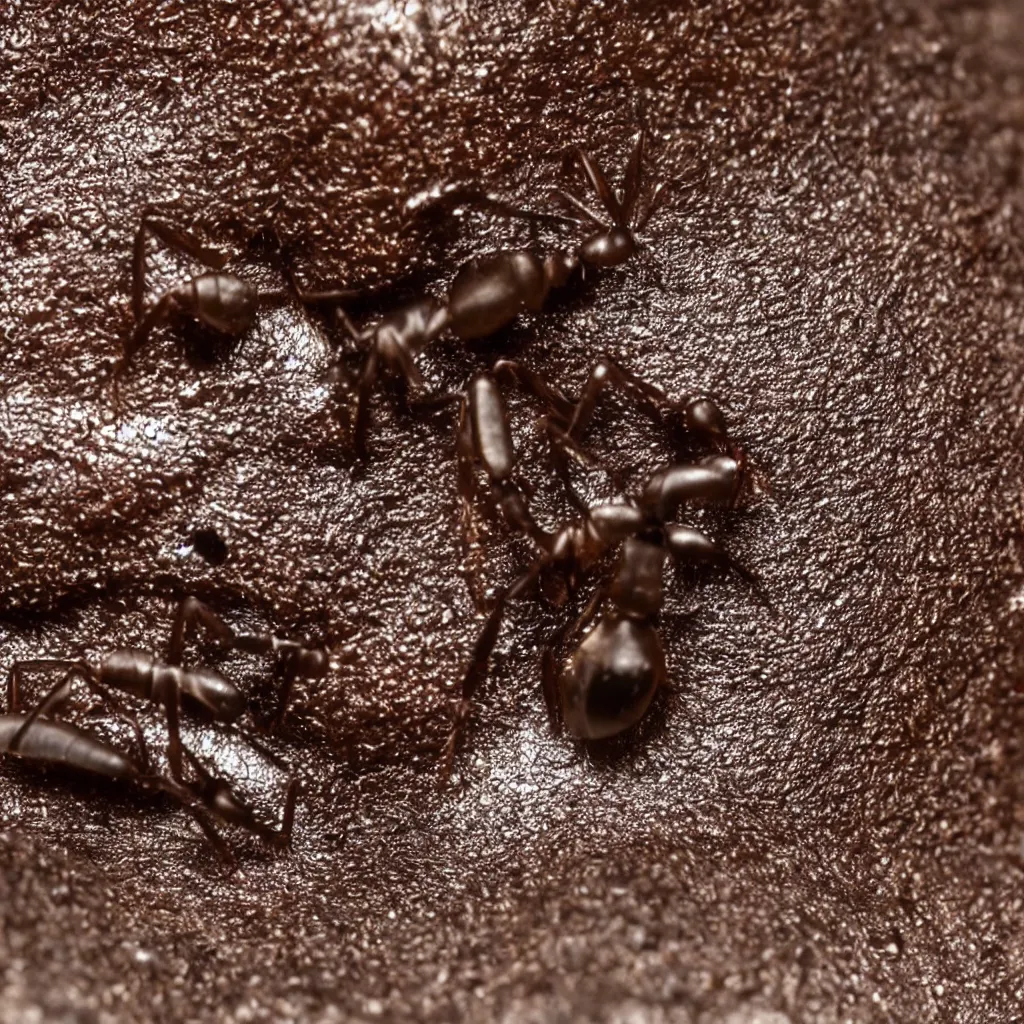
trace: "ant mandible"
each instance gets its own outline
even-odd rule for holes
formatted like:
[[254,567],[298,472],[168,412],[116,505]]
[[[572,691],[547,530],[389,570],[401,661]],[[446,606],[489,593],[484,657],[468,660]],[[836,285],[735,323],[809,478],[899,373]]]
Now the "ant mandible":
[[[540,312],[551,289],[564,287],[576,271],[613,268],[626,262],[637,252],[637,238],[657,207],[662,188],[658,183],[644,212],[637,214],[646,133],[642,130],[637,134],[626,169],[622,201],[614,194],[597,162],[582,148],[576,151],[587,179],[611,221],[606,223],[575,195],[560,189],[555,193],[570,206],[575,216],[554,216],[522,211],[483,197],[488,202],[514,214],[541,220],[564,222],[590,230],[580,245],[573,251],[556,250],[543,257],[527,250],[504,250],[471,259],[459,268],[443,301],[425,295],[360,331],[339,308],[343,325],[357,344],[368,345],[369,351],[358,382],[353,419],[353,443],[358,458],[365,458],[370,396],[383,367],[414,388],[422,388],[422,378],[415,364],[416,356],[449,328],[462,342],[491,336],[525,311]],[[296,289],[297,297],[308,304],[325,303],[338,304],[355,295],[351,290],[307,292]]]
[[[462,682],[458,708],[442,759],[443,778],[450,772],[459,735],[471,709],[471,701],[487,675],[488,666],[510,599],[576,590],[586,572],[617,545],[623,545],[611,581],[599,587],[577,620],[556,633],[543,648],[542,689],[550,720],[556,732],[564,725],[572,735],[587,740],[608,738],[638,723],[666,678],[664,651],[654,622],[663,605],[663,570],[667,557],[682,565],[716,564],[730,567],[759,590],[758,580],[702,531],[670,521],[685,501],[727,506],[734,502],[741,482],[739,463],[729,455],[714,455],[699,463],[672,465],[651,475],[635,502],[595,505],[581,519],[569,521],[539,544],[540,552],[526,571],[501,592],[477,640]],[[555,650],[584,633],[596,618],[596,625],[580,640],[560,671]]]

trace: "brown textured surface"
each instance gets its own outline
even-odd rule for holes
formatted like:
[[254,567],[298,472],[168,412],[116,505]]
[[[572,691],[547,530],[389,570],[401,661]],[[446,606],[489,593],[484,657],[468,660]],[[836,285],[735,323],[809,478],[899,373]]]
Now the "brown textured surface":
[[[457,1019],[729,1022],[1015,1021],[1024,997],[1020,524],[1022,461],[1021,20],[1018,6],[903,4],[662,6],[438,3],[430,19],[398,4],[74,4],[15,1],[0,18],[0,235],[2,668],[15,657],[164,643],[174,596],[203,593],[234,622],[330,637],[338,664],[324,687],[305,690],[277,748],[300,768],[306,787],[293,856],[279,860],[241,842],[242,871],[228,879],[186,816],[157,801],[0,766],[0,1018],[6,1021]],[[309,281],[440,283],[471,253],[530,239],[524,227],[476,216],[425,227],[407,223],[404,200],[440,182],[477,179],[534,203],[562,176],[564,147],[585,142],[616,172],[627,151],[639,96],[656,133],[651,167],[678,187],[648,231],[645,254],[512,330],[501,344],[572,388],[601,349],[674,393],[715,392],[771,490],[723,522],[731,549],[763,575],[775,618],[732,579],[676,580],[663,629],[675,685],[632,741],[595,755],[549,737],[537,688],[537,646],[557,619],[529,605],[516,615],[464,746],[461,777],[439,795],[433,765],[451,710],[451,690],[478,626],[463,580],[449,415],[413,416],[381,398],[369,471],[352,475],[323,381],[329,353],[324,325],[291,308],[267,311],[252,334],[208,360],[184,354],[181,331],[162,331],[137,362],[115,420],[104,382],[129,326],[130,235],[146,202],[228,246],[275,222]],[[594,446],[621,467],[667,460],[671,449],[614,401],[596,422]],[[280,799],[280,781],[236,743],[209,747],[269,815]],[[423,362],[432,384],[454,387],[498,345],[473,356],[445,341]],[[219,568],[186,551],[195,529],[217,529],[230,552]],[[265,666],[238,656],[222,663],[253,692],[266,695]],[[492,535],[489,572],[507,580],[522,552]],[[254,251],[246,266],[273,286],[271,261]],[[154,255],[154,287],[183,267]],[[538,504],[552,523],[557,491],[542,487]],[[534,446],[525,409],[516,415],[521,445]],[[595,472],[589,494],[609,493]]]

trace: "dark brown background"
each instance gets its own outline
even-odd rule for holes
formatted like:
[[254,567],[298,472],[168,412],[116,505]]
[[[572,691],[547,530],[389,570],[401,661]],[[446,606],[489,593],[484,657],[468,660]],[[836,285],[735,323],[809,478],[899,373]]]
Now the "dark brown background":
[[[2,661],[139,644],[161,650],[176,597],[199,592],[236,624],[329,639],[336,663],[328,681],[303,690],[275,748],[297,766],[306,787],[292,856],[275,858],[235,834],[242,869],[229,878],[186,816],[164,802],[5,764],[0,770],[0,1018],[11,1021],[452,1019],[747,1022],[1020,1020],[1024,984],[1020,524],[1022,508],[1022,22],[1019,4],[515,4],[345,4],[14,2],[0,19],[0,296]],[[412,218],[405,201],[433,185],[474,180],[536,206],[568,175],[566,148],[585,143],[618,176],[641,102],[653,131],[650,171],[674,185],[633,263],[592,280],[475,354],[444,340],[422,361],[431,385],[453,388],[498,351],[516,354],[573,390],[603,350],[673,393],[716,393],[765,483],[754,503],[710,524],[764,579],[774,616],[733,578],[672,578],[663,629],[674,684],[636,736],[601,752],[549,736],[538,691],[538,645],[560,619],[533,605],[516,611],[465,741],[458,778],[438,793],[435,760],[478,621],[465,584],[449,413],[413,415],[381,396],[369,470],[353,474],[325,376],[331,349],[327,324],[290,307],[267,310],[248,337],[211,353],[197,332],[162,330],[139,358],[114,417],[105,381],[128,330],[130,237],[147,202],[228,249],[274,223],[291,246],[304,281],[397,285],[359,317],[446,280],[470,254],[531,240],[528,227],[487,217]],[[607,402],[591,434],[594,450],[633,481],[674,451],[626,402]],[[242,744],[194,726],[189,735],[271,817],[283,780]],[[516,433],[547,524],[564,515],[524,407],[516,405]],[[265,709],[274,689],[258,659],[211,654]],[[490,529],[483,550],[492,586],[509,579],[526,553]],[[229,550],[220,567],[189,551],[195,530],[216,530]],[[272,255],[252,248],[238,265],[270,288],[280,284]],[[165,287],[189,266],[153,249],[153,288]],[[593,499],[615,493],[598,470],[579,479]]]

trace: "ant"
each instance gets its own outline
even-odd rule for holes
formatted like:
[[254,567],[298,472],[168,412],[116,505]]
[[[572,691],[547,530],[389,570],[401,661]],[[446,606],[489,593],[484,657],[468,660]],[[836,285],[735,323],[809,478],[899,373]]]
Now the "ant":
[[[229,257],[204,246],[194,237],[159,220],[148,209],[142,215],[133,246],[132,307],[136,325],[124,348],[122,358],[115,372],[117,378],[126,372],[131,360],[144,345],[155,326],[183,314],[228,337],[239,338],[254,325],[259,303],[280,302],[288,298],[288,292],[279,290],[259,292],[247,281],[223,269]],[[146,240],[151,233],[170,249],[183,253],[207,267],[207,271],[165,290],[146,312],[144,303]]]
[[13,662],[8,678],[9,704],[17,706],[25,672],[60,669],[65,674],[39,702],[40,715],[65,699],[72,678],[77,677],[117,709],[121,707],[109,690],[117,690],[163,706],[167,717],[169,734],[168,758],[174,779],[182,779],[181,743],[175,723],[183,700],[211,721],[232,724],[246,711],[246,700],[237,686],[211,668],[182,668],[181,661],[186,635],[197,623],[216,638],[250,653],[283,652],[285,682],[275,724],[282,720],[295,677],[322,678],[330,664],[325,648],[309,649],[295,642],[264,635],[238,635],[204,603],[190,596],[179,603],[165,660],[161,661],[142,649],[126,648],[110,652],[93,665],[83,660],[39,659]]
[[473,500],[477,494],[476,467],[481,467],[490,487],[491,496],[511,530],[529,537],[541,550],[547,546],[549,537],[532,516],[521,487],[512,479],[516,459],[506,406],[496,379],[509,379],[545,407],[543,421],[551,441],[555,464],[573,504],[585,517],[588,511],[571,486],[562,449],[569,449],[582,456],[580,440],[593,415],[601,391],[612,385],[638,400],[647,412],[668,408],[680,421],[686,433],[699,436],[720,452],[729,454],[738,466],[739,480],[744,481],[745,454],[728,437],[724,416],[715,401],[705,397],[674,401],[659,389],[627,371],[605,355],[591,369],[579,399],[575,403],[536,372],[513,360],[498,360],[490,373],[477,373],[464,393],[448,397],[459,402],[456,444],[460,498],[464,509],[463,524],[470,523]]
[[[500,594],[476,642],[461,685],[460,701],[443,756],[443,778],[450,773],[458,737],[471,709],[471,701],[484,679],[510,599],[558,593],[563,603],[568,593],[576,590],[583,575],[616,546],[623,546],[610,582],[600,586],[575,622],[559,630],[543,647],[542,687],[551,725],[557,734],[564,725],[572,735],[585,740],[605,739],[631,727],[642,718],[666,676],[664,652],[655,623],[663,603],[663,571],[667,556],[682,565],[714,564],[731,568],[759,591],[757,576],[733,561],[725,551],[702,531],[670,521],[683,502],[731,505],[741,484],[740,464],[730,455],[718,454],[698,463],[674,464],[651,475],[635,502],[593,505],[582,518],[569,521],[539,544],[540,552],[529,567]],[[556,659],[556,649],[573,641],[576,647],[560,671]]]
[[[235,858],[203,811],[226,823],[242,827],[270,845],[280,848],[290,847],[298,785],[293,776],[289,781],[280,829],[275,829],[258,820],[253,810],[234,792],[226,781],[212,776],[187,748],[183,748],[197,778],[189,781],[150,773],[148,752],[138,722],[131,718],[141,750],[141,759],[136,761],[91,733],[71,723],[42,717],[45,712],[53,709],[54,701],[42,701],[29,715],[18,712],[17,696],[15,692],[10,698],[9,713],[0,716],[0,752],[39,763],[112,780],[132,782],[143,788],[167,793],[189,812],[222,858],[233,865]],[[177,718],[174,712],[171,726],[177,740]]]
[[[662,188],[658,183],[644,212],[637,214],[646,134],[642,129],[637,135],[626,167],[623,200],[615,195],[598,164],[583,148],[576,151],[586,177],[611,221],[607,224],[576,196],[559,188],[555,194],[570,206],[575,216],[555,216],[520,210],[484,196],[488,203],[512,214],[582,227],[590,231],[574,251],[555,250],[544,257],[527,250],[504,250],[473,258],[459,268],[443,301],[424,295],[361,331],[338,309],[344,327],[355,342],[370,348],[358,382],[353,421],[353,441],[358,459],[365,459],[370,397],[382,366],[414,388],[423,388],[422,378],[414,358],[447,329],[463,342],[491,336],[524,312],[540,312],[551,290],[564,287],[575,273],[616,267],[628,261],[637,251],[636,235],[642,231],[657,207]],[[295,289],[300,300],[306,303],[339,303],[354,295],[351,291],[305,292]]]

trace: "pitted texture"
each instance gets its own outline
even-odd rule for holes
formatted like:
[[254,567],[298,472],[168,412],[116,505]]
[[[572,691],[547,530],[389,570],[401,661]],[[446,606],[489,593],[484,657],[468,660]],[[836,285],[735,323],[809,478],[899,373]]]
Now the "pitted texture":
[[[327,640],[335,663],[324,683],[301,687],[284,730],[263,740],[296,768],[304,786],[293,855],[276,858],[235,834],[242,869],[229,877],[184,813],[146,795],[0,764],[0,1019],[18,1021],[458,1019],[728,1022],[1018,1020],[1024,992],[1021,643],[1022,385],[1022,13],[1018,4],[753,4],[357,3],[14,3],[0,17],[0,150],[2,154],[0,668],[28,656],[94,657],[117,646],[164,649],[175,599],[196,592],[238,626]],[[424,212],[423,194],[462,181],[541,209],[554,185],[577,187],[566,153],[585,144],[617,182],[641,119],[653,129],[647,172],[669,186],[632,262],[574,285],[496,339],[467,347],[442,339],[419,360],[430,388],[452,391],[500,354],[518,357],[573,393],[603,351],[673,395],[714,394],[751,463],[755,494],[741,510],[695,516],[762,578],[766,603],[730,574],[670,575],[662,630],[672,682],[635,735],[590,751],[549,734],[539,693],[539,649],[562,615],[530,601],[512,614],[463,742],[454,781],[439,791],[436,766],[479,619],[466,580],[491,594],[524,566],[529,551],[483,518],[480,549],[467,555],[461,539],[451,409],[409,412],[388,388],[374,398],[370,464],[354,468],[328,369],[343,340],[327,320],[286,302],[262,308],[255,330],[231,345],[179,325],[156,331],[114,396],[109,375],[130,330],[130,239],[146,206],[239,257],[233,266],[267,290],[283,287],[279,254],[250,240],[274,227],[305,284],[381,287],[350,310],[362,322],[425,288],[439,297],[464,259],[502,247],[577,245],[577,237],[474,210]],[[590,500],[621,496],[668,459],[693,456],[625,400],[607,399],[587,437],[599,465],[574,474]],[[283,776],[242,740],[191,723],[186,735],[272,819],[282,803]],[[568,514],[526,403],[512,400],[516,439],[539,516],[551,528]],[[211,658],[267,712],[275,690],[265,661],[200,647],[189,656]],[[149,298],[198,268],[152,244]],[[160,717],[138,708],[157,751]]]

